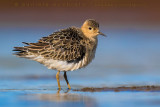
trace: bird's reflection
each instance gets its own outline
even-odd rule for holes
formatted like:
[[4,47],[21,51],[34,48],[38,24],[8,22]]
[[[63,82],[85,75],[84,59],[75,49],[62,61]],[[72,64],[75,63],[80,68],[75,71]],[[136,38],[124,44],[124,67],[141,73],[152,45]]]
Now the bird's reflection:
[[66,93],[70,92],[71,89],[62,90],[62,89],[58,89],[57,91],[57,95],[60,94],[61,91],[64,91],[62,92]]
[[[95,99],[91,97],[80,94],[74,93],[72,90],[68,89],[63,90],[61,89],[62,90],[57,90],[57,92],[55,93],[49,93],[33,94],[27,94],[27,99],[41,102],[42,103],[46,102],[50,102],[58,104],[66,104],[64,103],[68,102],[74,105],[75,103],[77,107],[79,106],[77,105],[82,106],[89,107],[93,107],[97,106]],[[25,97],[26,99],[26,96]]]
[[75,102],[76,101],[82,101],[90,99],[89,98],[84,96],[78,95],[80,94],[72,93],[68,93],[72,90],[57,90],[57,93],[53,94],[54,93],[50,94],[46,93],[48,94],[37,94],[36,97],[37,98],[40,100],[47,101],[62,102],[71,101]]

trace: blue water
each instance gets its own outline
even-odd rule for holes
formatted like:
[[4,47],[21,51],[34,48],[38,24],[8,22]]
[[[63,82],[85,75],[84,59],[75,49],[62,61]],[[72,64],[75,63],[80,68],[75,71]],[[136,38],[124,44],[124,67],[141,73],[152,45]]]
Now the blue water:
[[[122,107],[126,106],[133,107],[160,107],[160,92],[129,92],[131,91],[123,92],[79,92],[71,90],[67,93],[67,87],[61,72],[61,79],[62,91],[57,95],[57,83],[55,78],[56,70],[49,70],[42,65],[36,62],[24,59],[18,58],[12,55],[12,50],[14,46],[23,46],[22,42],[35,42],[42,37],[50,34],[55,31],[55,28],[46,29],[44,28],[2,28],[0,31],[0,71],[0,106],[5,107],[31,107],[41,107],[45,106],[46,107],[55,106],[59,107],[63,106],[94,107],[108,107]],[[104,29],[101,31],[109,36],[107,38],[100,36],[95,59],[90,65],[83,69],[78,70],[73,72],[68,72],[68,78],[73,89],[80,89],[86,87],[106,87],[128,86],[155,85],[159,85],[160,83],[160,35],[159,37],[160,31],[156,30],[140,29]]]

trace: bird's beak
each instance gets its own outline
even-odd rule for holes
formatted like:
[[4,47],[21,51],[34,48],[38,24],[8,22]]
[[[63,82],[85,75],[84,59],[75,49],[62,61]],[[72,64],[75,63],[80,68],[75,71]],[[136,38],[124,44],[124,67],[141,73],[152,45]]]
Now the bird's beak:
[[100,32],[98,32],[100,36],[101,35],[103,36],[106,37],[106,35]]

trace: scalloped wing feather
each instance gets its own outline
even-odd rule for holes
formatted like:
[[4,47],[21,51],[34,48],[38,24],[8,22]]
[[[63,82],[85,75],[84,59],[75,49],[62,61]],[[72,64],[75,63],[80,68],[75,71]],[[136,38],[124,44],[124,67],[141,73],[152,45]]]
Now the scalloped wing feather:
[[32,58],[28,56],[39,56],[39,55],[45,58],[70,62],[77,61],[81,60],[85,55],[86,49],[84,44],[81,44],[81,42],[83,39],[84,38],[80,36],[78,29],[74,28],[70,28],[55,32],[47,37],[43,37],[36,43],[30,43],[22,42],[28,46],[20,47],[15,47],[15,50],[13,51],[18,51],[18,52],[14,54],[20,57],[31,58],[32,60]]

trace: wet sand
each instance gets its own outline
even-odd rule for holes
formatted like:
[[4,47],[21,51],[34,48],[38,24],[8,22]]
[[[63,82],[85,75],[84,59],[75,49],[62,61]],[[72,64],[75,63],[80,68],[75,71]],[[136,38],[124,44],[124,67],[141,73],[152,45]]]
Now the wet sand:
[[88,92],[103,92],[112,91],[117,92],[126,91],[130,92],[128,91],[133,92],[133,91],[140,92],[160,92],[160,86],[129,86],[131,87],[125,86],[121,86],[123,87],[104,87],[100,88],[94,87],[96,88],[92,87],[85,87],[81,89],[73,89],[73,91],[77,91]]

